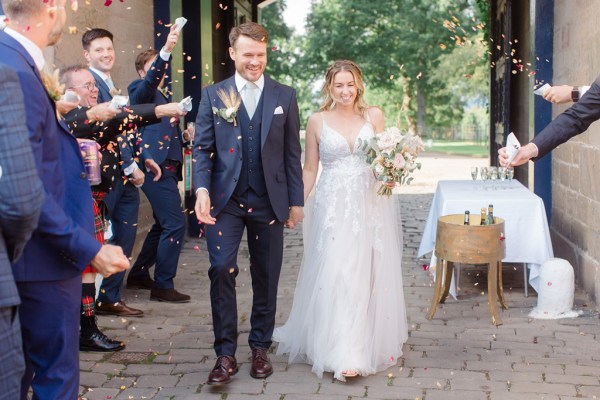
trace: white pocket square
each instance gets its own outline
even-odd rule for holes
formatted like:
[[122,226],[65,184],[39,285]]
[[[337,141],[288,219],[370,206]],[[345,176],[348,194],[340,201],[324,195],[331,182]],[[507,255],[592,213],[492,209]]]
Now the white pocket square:
[[274,114],[273,115],[283,114],[284,113],[282,108],[283,107],[279,106],[274,110]]

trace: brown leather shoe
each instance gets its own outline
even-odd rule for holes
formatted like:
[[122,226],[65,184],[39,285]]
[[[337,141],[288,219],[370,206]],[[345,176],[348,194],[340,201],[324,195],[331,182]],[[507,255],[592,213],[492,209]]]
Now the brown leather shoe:
[[154,288],[151,289],[150,300],[157,301],[173,303],[186,303],[190,301],[190,296],[179,292],[175,288],[167,289],[160,289]]
[[130,307],[126,305],[122,300],[118,302],[114,303],[96,302],[96,313],[99,315],[112,315],[124,317],[140,317],[144,315],[144,311]]
[[129,289],[135,289],[150,290],[152,289],[154,284],[154,280],[153,279],[149,277],[145,277],[140,279],[130,278],[128,277],[127,281],[126,282],[126,287]]
[[229,383],[231,381],[231,377],[238,372],[238,366],[235,357],[231,356],[219,356],[214,367],[211,371],[208,377],[206,384],[211,385],[221,385]]
[[273,369],[267,354],[267,349],[261,348],[253,348],[252,351],[252,360],[250,374],[253,378],[261,379],[269,376],[273,373]]

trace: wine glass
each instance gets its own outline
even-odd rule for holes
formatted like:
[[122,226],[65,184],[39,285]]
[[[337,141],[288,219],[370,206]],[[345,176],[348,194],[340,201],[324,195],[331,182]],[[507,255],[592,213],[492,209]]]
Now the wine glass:
[[478,167],[474,166],[475,167],[471,167],[471,174],[473,181],[476,181],[478,173]]
[[486,183],[485,183],[490,177],[489,171],[487,167],[482,167],[480,171],[480,175],[483,182],[483,189],[486,190]]
[[499,177],[501,182],[503,182],[506,180],[507,176],[507,168],[505,167],[500,167],[498,173],[499,171]]
[[509,181],[513,181],[512,180],[514,176],[514,168],[511,166],[506,168],[506,176]]

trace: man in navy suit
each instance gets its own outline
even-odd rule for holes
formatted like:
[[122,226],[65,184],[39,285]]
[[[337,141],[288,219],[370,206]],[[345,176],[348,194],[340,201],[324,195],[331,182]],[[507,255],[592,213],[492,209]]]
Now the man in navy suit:
[[[600,118],[600,75],[592,84],[580,99],[578,93],[576,98],[572,98],[577,102],[557,117],[538,134],[534,138],[530,143],[521,147],[511,163],[512,167],[523,164],[530,160],[536,161],[544,156],[558,146],[575,136],[586,131],[591,124]],[[508,159],[505,148],[498,150],[501,165],[506,166]],[[554,103],[553,98],[547,98]],[[558,102],[564,102],[564,99]]]
[[[135,160],[136,153],[133,148],[131,142],[134,138],[123,140],[119,149],[122,175],[126,176],[128,180],[118,179],[115,188],[105,197],[104,202],[107,207],[113,235],[109,242],[122,247],[127,257],[131,257],[136,237],[140,196],[138,188],[144,183],[144,174]],[[82,44],[89,69],[95,79],[98,90],[97,103],[110,102],[115,94],[121,93],[116,88],[110,75],[115,61],[115,55],[112,33],[104,29],[95,28],[85,32],[82,37]],[[103,279],[98,297],[98,303],[115,306],[113,311],[109,310],[103,310],[120,316],[127,316],[119,310],[122,303],[121,290],[125,272]],[[147,161],[154,171],[157,171],[158,167],[148,156]]]
[[21,381],[25,367],[23,357],[21,334],[18,312],[19,298],[10,263],[18,259],[37,224],[44,197],[43,187],[38,175],[26,127],[23,122],[26,117],[22,94],[17,74],[5,64],[0,63],[0,400],[13,400],[19,397]]
[[65,0],[2,0],[2,4],[11,24],[0,35],[0,60],[17,72],[22,92],[27,101],[25,121],[37,168],[46,193],[37,227],[23,252],[23,256],[13,264],[13,271],[21,299],[20,318],[26,368],[21,387],[21,399],[27,399],[29,387],[33,389],[33,399],[77,399],[79,385],[79,362],[78,337],[81,290],[81,272],[89,263],[104,276],[125,270],[130,264],[119,246],[100,245],[95,239],[91,193],[78,143],[62,121],[58,121],[53,96],[57,95],[56,86],[51,84],[45,89],[40,72],[45,65],[42,49],[59,41],[66,19]]
[[[184,143],[178,118],[163,117],[159,124],[140,127],[142,148],[161,166],[162,174],[158,180],[146,179],[142,188],[152,206],[154,223],[144,242],[142,249],[127,278],[127,287],[150,289],[150,300],[176,303],[189,302],[190,296],[179,292],[175,289],[173,280],[176,274],[179,257],[184,242],[185,224],[185,216],[181,206],[181,197],[177,186],[182,177],[181,171],[183,159],[182,154]],[[177,43],[179,34],[173,25],[161,51],[147,50],[137,56],[135,65],[140,78],[129,85],[128,91],[132,105],[147,103],[165,104],[169,101],[161,91],[173,48]],[[149,269],[155,264],[154,282],[150,277]],[[187,114],[182,110],[179,116]]]
[[[251,22],[233,28],[229,36],[230,45],[229,53],[235,64],[236,74],[224,81],[203,90],[197,119],[194,146],[193,181],[197,196],[195,211],[200,222],[206,224],[206,235],[210,261],[211,299],[217,361],[206,382],[211,385],[227,384],[238,369],[235,355],[237,344],[237,314],[235,278],[238,273],[237,254],[244,229],[246,229],[250,256],[253,296],[249,342],[252,353],[251,376],[258,379],[268,377],[273,371],[267,352],[270,346],[275,320],[277,289],[282,260],[284,223],[293,228],[303,217],[302,206],[304,201],[301,167],[301,148],[299,138],[299,116],[295,90],[265,76],[268,33],[261,25]],[[235,100],[240,95],[243,103],[237,108]]]

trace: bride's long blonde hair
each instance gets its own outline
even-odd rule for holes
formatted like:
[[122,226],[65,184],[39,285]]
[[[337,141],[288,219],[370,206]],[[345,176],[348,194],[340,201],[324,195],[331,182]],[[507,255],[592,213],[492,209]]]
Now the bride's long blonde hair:
[[332,96],[332,91],[336,74],[342,71],[348,71],[353,75],[357,89],[357,93],[354,106],[360,115],[364,117],[369,107],[364,100],[364,87],[362,73],[357,64],[349,60],[339,60],[331,64],[327,70],[325,77],[325,82],[321,91],[323,99],[323,101],[319,109],[320,112],[330,110],[335,104],[335,100]]

